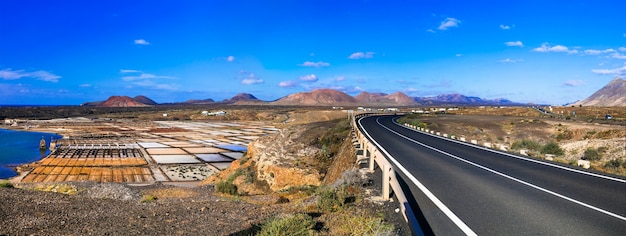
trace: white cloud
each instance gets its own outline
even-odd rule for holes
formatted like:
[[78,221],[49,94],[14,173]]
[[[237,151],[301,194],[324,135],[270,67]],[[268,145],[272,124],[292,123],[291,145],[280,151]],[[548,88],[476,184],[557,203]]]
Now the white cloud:
[[142,71],[138,70],[122,69],[121,68],[120,73],[139,73]]
[[123,75],[122,80],[127,81],[133,81],[151,79],[176,79],[175,77],[169,76],[160,76],[152,74],[146,73],[141,73],[140,75],[134,76],[124,76]]
[[531,51],[540,52],[565,52],[570,54],[574,54],[578,53],[578,50],[574,49],[571,49],[571,51],[568,47],[561,45],[552,46],[551,48],[548,43],[544,43],[539,47],[534,49]]
[[460,57],[464,55],[462,54],[455,54],[456,57]]
[[258,84],[265,83],[263,82],[265,81],[255,74],[254,73],[242,70],[240,72],[239,70],[239,75],[236,77],[235,78],[239,80],[241,80],[241,84],[250,85],[254,84]]
[[584,53],[590,55],[596,55],[604,53],[609,53],[616,52],[616,50],[612,49],[598,50],[590,49],[588,50],[584,50]]
[[623,36],[626,37],[626,33],[624,33]]
[[288,88],[290,88],[294,87],[298,85],[298,83],[294,81],[283,81],[278,84],[279,87]]
[[315,62],[307,61],[299,65],[301,66],[310,67],[322,67],[329,66],[331,65],[327,62],[321,62],[323,61]]
[[500,27],[501,29],[506,30],[510,29],[511,27],[507,25],[502,25],[501,23]]
[[30,76],[39,80],[47,81],[48,82],[52,82],[56,83],[61,76],[55,75],[46,71],[45,71],[39,70],[41,71],[30,72],[29,78]]
[[241,83],[244,84],[248,85],[264,83],[265,82],[261,79],[259,78],[247,78],[243,80],[242,79]]
[[90,84],[82,84],[80,85],[79,86],[79,87],[83,87],[84,88],[93,86]]
[[366,90],[358,86],[356,86],[350,89],[352,90],[347,92],[355,91],[354,92],[364,91]]
[[519,41],[513,41],[505,42],[505,45],[508,46],[512,47],[515,46],[520,47],[524,47],[523,43],[522,42],[518,40]]
[[136,39],[135,41],[134,39],[134,44],[141,45],[149,45],[151,44],[147,41],[143,39]]
[[35,78],[39,80],[50,82],[58,82],[58,79],[61,78],[61,77],[45,71],[40,70],[40,71],[29,72],[29,77],[31,77]]
[[25,72],[23,70],[13,71],[11,70],[13,69],[9,68],[0,71],[0,78],[4,79],[5,80],[13,80],[22,78],[27,76]]
[[426,31],[432,33],[437,33],[435,31],[431,29],[427,29]]
[[233,62],[235,59],[235,57],[231,55],[232,56],[229,56],[225,59],[229,62]]
[[[171,76],[166,76],[158,75],[147,73],[137,70],[126,70],[122,69],[124,70],[120,70],[120,73],[125,74],[137,74],[135,75],[129,75],[120,77],[122,80],[130,83],[126,88],[132,88],[135,86],[147,88],[151,89],[164,90],[177,90],[179,86],[177,84],[165,83],[157,83],[156,80],[167,79],[169,80],[178,78]],[[83,85],[80,86],[83,87]]]
[[626,77],[626,66],[625,66],[621,68],[609,69],[593,69],[592,72],[597,74],[604,75],[614,75],[620,77]]
[[451,18],[449,17],[442,21],[439,27],[437,28],[440,30],[446,30],[451,27],[458,27],[458,24],[462,22],[461,21],[455,18]]
[[522,59],[513,59],[508,58],[504,59],[497,62],[506,63],[515,63],[523,61]]
[[178,87],[180,86],[173,84],[157,84],[152,88],[162,90],[178,90]]
[[407,94],[413,94],[419,92],[419,90],[415,88],[412,87],[406,88],[401,91]]
[[624,52],[626,52],[626,47],[619,47],[618,50]]
[[567,81],[563,84],[564,86],[575,87],[580,86],[585,84],[586,83],[582,80],[570,80],[568,81]]
[[613,53],[611,56],[611,58],[620,59],[626,59],[626,55],[621,54],[616,52],[617,53]]
[[309,74],[311,75],[307,75],[299,77],[300,80],[308,82],[314,82],[318,81],[318,79],[316,75],[314,74]]
[[358,59],[369,58],[373,58],[373,57],[375,53],[373,52],[357,52],[353,53],[347,58],[352,59]]
[[264,83],[264,80],[257,76],[253,73],[249,73],[246,77],[245,76],[241,82],[241,83],[246,85],[259,84]]
[[8,69],[0,70],[0,78],[6,80],[14,80],[24,78],[32,78],[43,81],[56,83],[61,76],[56,75],[46,71],[40,70],[39,71],[27,72],[23,70],[13,70],[10,68],[6,68]]
[[343,76],[339,76],[335,78],[335,81],[344,81],[346,78]]

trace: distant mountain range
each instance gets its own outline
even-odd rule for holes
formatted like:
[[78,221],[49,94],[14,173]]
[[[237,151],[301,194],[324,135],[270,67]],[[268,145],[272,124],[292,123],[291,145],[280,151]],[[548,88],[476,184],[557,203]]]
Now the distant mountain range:
[[572,105],[577,106],[626,106],[626,80],[624,79],[616,78],[600,89],[587,98],[581,101],[577,102]]
[[[184,102],[172,103],[167,105],[204,104],[224,104],[245,105],[314,106],[407,106],[432,105],[464,105],[468,106],[485,105],[524,105],[505,99],[499,99],[489,100],[476,97],[465,96],[460,94],[448,94],[431,97],[411,97],[401,92],[391,94],[362,92],[353,97],[341,91],[330,89],[319,89],[309,92],[300,92],[288,95],[273,101],[261,101],[252,94],[242,93],[236,95],[232,98],[217,102],[212,99],[190,100]],[[144,107],[160,105],[146,96],[137,96],[133,98],[126,96],[112,96],[105,101],[87,102],[80,105],[85,106],[112,107]]]

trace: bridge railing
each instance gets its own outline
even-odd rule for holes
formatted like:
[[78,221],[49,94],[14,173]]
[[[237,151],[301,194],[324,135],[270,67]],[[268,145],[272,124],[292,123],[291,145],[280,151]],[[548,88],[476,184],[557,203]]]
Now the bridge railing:
[[398,171],[389,161],[379,149],[361,130],[358,123],[358,120],[368,116],[379,115],[391,115],[388,113],[363,113],[352,116],[352,124],[359,147],[363,154],[363,158],[367,158],[369,166],[368,167],[370,171],[375,171],[377,166],[382,172],[382,200],[389,200],[394,194],[399,203],[401,212],[405,220],[412,229],[414,234],[423,235],[418,223],[401,186],[396,174]]

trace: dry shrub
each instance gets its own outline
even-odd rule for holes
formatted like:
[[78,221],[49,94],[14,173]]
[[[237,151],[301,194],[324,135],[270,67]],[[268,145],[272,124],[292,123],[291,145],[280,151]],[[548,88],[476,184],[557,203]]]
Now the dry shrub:
[[11,182],[7,181],[0,181],[0,188],[14,188],[14,186]]
[[316,223],[311,216],[306,214],[300,213],[295,215],[290,215],[279,217],[275,217],[269,220],[261,226],[261,229],[258,235],[263,236],[281,236],[304,235],[313,235],[314,231],[313,228]]
[[325,224],[329,230],[328,235],[352,235],[356,236],[367,235],[375,235],[379,236],[392,235],[397,235],[395,228],[392,224],[385,222],[383,215],[375,213],[370,210],[363,210],[352,208],[339,212],[332,213],[322,218],[325,218]]
[[220,192],[221,193],[237,196],[238,194],[238,189],[236,185],[231,182],[233,181],[220,181],[216,186],[216,191]]
[[600,160],[602,156],[601,155],[599,151],[598,153],[598,150],[594,148],[587,148],[584,153],[582,159],[585,160],[593,161]]
[[543,154],[551,154],[555,155],[560,156],[564,155],[564,152],[559,145],[555,142],[549,142],[542,147],[541,152]]

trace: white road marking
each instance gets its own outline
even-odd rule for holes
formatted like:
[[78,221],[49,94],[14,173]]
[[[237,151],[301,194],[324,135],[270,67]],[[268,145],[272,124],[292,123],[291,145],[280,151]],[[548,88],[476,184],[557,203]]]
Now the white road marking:
[[501,152],[496,150],[490,149],[475,145],[451,139],[441,137],[428,133],[412,129],[404,126],[394,121],[394,123],[403,128],[407,129],[438,138],[475,148],[500,154],[519,159],[523,160],[553,167],[569,171],[587,175],[596,177],[615,181],[623,183],[626,183],[626,180],[617,178],[584,171],[579,170],[542,161],[510,154],[510,153]]
[[381,118],[377,118],[376,121],[380,126],[397,135],[407,140],[422,146],[451,157],[461,161],[485,170],[509,179],[520,183],[536,189],[550,194],[569,201],[580,205],[597,211],[619,219],[625,221],[626,221],[626,217],[611,212],[591,205],[577,200],[563,195],[549,190],[513,177],[489,168],[470,161],[454,155],[435,148],[422,143],[418,141],[412,139],[397,132],[380,123],[379,120]]
[[444,204],[431,192],[407,170],[398,162],[380,145],[375,141],[363,127],[361,123],[361,118],[358,122],[366,136],[376,145],[381,152],[385,153],[388,158],[412,181],[414,185],[418,187],[448,218],[463,232],[467,235],[478,235],[470,228],[459,218]]

